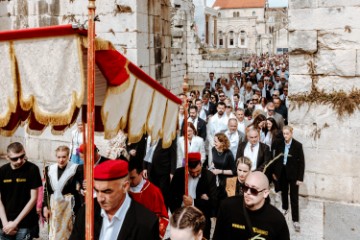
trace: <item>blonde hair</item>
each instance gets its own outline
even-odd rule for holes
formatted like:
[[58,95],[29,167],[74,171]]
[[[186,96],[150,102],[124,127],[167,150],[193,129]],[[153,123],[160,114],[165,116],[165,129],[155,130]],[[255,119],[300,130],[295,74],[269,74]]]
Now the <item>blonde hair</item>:
[[70,154],[70,150],[68,146],[63,145],[58,147],[57,147],[55,151],[56,153],[60,151],[67,152],[67,156],[71,155]]
[[244,164],[248,166],[250,171],[252,167],[252,163],[251,160],[247,157],[241,157],[237,159],[236,163],[236,167],[238,167],[239,164]]
[[293,127],[289,126],[290,125],[285,125],[282,130],[289,130],[292,134],[293,132]]
[[175,211],[172,215],[170,219],[170,225],[175,228],[182,229],[191,228],[191,229],[194,234],[195,235],[204,230],[206,224],[206,220],[204,214],[198,209],[192,206],[186,206],[188,207],[183,207],[176,210]]

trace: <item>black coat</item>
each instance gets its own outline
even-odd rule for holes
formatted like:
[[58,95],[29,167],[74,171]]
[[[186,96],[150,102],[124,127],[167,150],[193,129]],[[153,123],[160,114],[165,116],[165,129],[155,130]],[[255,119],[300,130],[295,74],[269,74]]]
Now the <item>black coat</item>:
[[150,164],[144,161],[145,167],[148,171],[150,175],[149,177],[151,178],[151,175],[154,174],[158,176],[174,174],[176,169],[177,153],[177,139],[175,138],[172,143],[170,147],[166,149],[162,148],[162,139],[159,140],[153,154],[152,163]]
[[[259,149],[258,153],[256,170],[261,171],[263,170],[266,164],[270,161],[271,155],[269,147],[267,145],[260,142],[259,143]],[[236,159],[237,159],[244,156],[244,151],[247,144],[247,142],[240,142],[237,150]]]
[[[217,194],[216,179],[214,174],[210,171],[203,167],[201,174],[201,176],[198,182],[196,190],[196,199],[194,199],[194,205],[202,211],[207,218],[211,217],[212,210],[216,209],[218,201]],[[172,212],[181,207],[185,190],[184,188],[185,178],[185,169],[186,168],[182,167],[177,169],[173,178],[171,182],[171,199],[170,208]],[[205,200],[201,199],[201,195],[206,194],[209,198],[209,200]]]
[[[159,240],[159,226],[158,219],[155,214],[151,212],[147,209],[138,203],[132,200],[118,236],[117,240]],[[69,240],[81,240],[85,239],[85,205],[79,211],[78,215],[76,218],[72,233]],[[102,218],[100,214],[101,208],[96,199],[94,199],[94,240],[98,240],[100,236],[102,224]]]
[[[285,168],[286,172],[286,176],[287,180],[302,181],[303,181],[304,177],[305,163],[303,150],[302,145],[301,143],[294,139],[292,139],[292,142],[288,153],[287,162],[284,166],[283,162],[284,157],[283,156],[278,159],[275,163],[274,168],[274,172],[278,179],[280,178],[283,168]],[[275,149],[275,156],[276,156],[281,153],[284,153],[285,147],[285,141],[279,141]]]

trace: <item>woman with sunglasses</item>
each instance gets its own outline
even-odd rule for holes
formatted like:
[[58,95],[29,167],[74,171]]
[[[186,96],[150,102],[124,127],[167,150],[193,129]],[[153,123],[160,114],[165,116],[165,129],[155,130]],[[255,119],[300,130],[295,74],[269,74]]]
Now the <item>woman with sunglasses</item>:
[[45,168],[45,175],[46,181],[44,189],[43,208],[43,214],[48,223],[50,231],[49,232],[49,239],[69,239],[72,230],[74,217],[81,205],[81,200],[79,192],[76,185],[83,182],[83,174],[82,167],[69,161],[70,149],[66,146],[59,146],[56,150],[57,163],[50,165]]
[[227,197],[225,189],[226,181],[227,177],[236,175],[236,168],[233,154],[232,153],[229,148],[230,146],[230,141],[224,133],[217,133],[214,137],[214,146],[211,151],[212,155],[212,162],[209,169],[216,175],[217,184],[219,195],[219,201]]
[[218,101],[218,97],[217,94],[213,93],[212,95],[211,93],[210,100],[211,102],[216,105]]
[[232,178],[228,178],[226,182],[226,190],[228,197],[239,195],[243,195],[242,187],[244,184],[247,177],[251,171],[252,165],[252,163],[250,159],[246,157],[240,157],[236,162],[237,176]]

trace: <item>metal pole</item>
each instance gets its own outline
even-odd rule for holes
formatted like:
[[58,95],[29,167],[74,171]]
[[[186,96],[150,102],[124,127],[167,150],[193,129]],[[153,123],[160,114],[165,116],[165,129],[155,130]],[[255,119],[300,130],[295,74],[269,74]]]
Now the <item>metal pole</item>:
[[86,240],[94,240],[94,223],[93,219],[94,214],[93,183],[94,152],[94,93],[95,71],[94,72],[95,64],[95,19],[95,0],[89,0],[88,9],[88,41],[87,64],[87,117],[86,156],[85,168],[86,186],[87,191],[85,196],[86,210],[86,223],[85,234]]
[[188,109],[187,92],[189,88],[188,81],[189,79],[187,75],[184,76],[183,91],[185,95],[185,101],[183,102],[184,110],[184,126],[183,130],[184,142],[184,147],[185,165],[185,195],[188,196],[188,138],[187,134],[188,122]]

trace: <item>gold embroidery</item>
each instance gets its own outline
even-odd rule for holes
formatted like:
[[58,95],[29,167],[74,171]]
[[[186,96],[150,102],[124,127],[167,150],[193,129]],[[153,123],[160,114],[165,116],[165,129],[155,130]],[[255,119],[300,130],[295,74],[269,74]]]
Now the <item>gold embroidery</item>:
[[3,182],[6,183],[11,183],[12,181],[12,179],[4,179]]
[[16,178],[16,182],[25,182],[28,181],[24,178]]
[[268,231],[256,228],[257,227],[253,227],[253,231],[256,233],[266,236],[268,235]]
[[245,229],[245,226],[243,225],[238,224],[234,223],[232,223],[232,227],[234,228],[241,229]]

